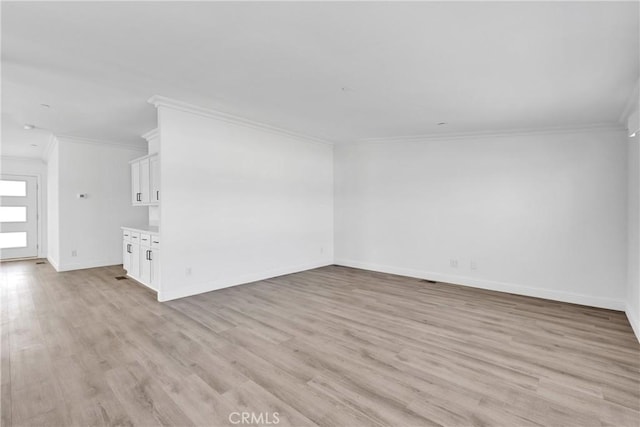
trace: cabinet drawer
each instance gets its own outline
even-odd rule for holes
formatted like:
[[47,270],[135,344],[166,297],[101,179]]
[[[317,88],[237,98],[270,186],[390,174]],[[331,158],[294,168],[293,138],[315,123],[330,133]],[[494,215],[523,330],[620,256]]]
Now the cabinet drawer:
[[150,235],[145,233],[141,233],[140,236],[140,244],[144,246],[150,246],[151,244],[151,237]]
[[139,243],[140,239],[140,234],[139,232],[131,231],[130,234],[130,238],[132,242]]
[[159,236],[153,235],[151,237],[151,247],[154,248],[159,248],[160,246],[160,240]]
[[127,230],[122,230],[123,240],[129,242],[131,239],[131,231]]

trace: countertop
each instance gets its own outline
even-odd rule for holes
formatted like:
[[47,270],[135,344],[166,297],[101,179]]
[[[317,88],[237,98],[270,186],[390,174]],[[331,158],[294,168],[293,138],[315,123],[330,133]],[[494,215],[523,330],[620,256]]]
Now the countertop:
[[143,232],[141,233],[159,234],[159,227],[155,226],[143,225],[139,225],[141,226],[122,226],[121,229],[125,229],[129,230]]

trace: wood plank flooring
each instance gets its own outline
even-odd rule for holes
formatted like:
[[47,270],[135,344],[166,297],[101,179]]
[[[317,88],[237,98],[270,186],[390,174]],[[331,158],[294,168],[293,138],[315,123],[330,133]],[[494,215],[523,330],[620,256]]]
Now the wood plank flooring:
[[186,425],[211,426],[236,425],[228,417],[235,412],[263,413],[262,426],[275,421],[272,413],[277,412],[280,426],[638,426],[640,422],[640,348],[623,313],[420,280],[341,267],[327,267],[160,304],[153,293],[131,280],[114,280],[124,272],[117,266],[57,274],[48,264],[36,265],[34,261],[1,263],[1,426]]

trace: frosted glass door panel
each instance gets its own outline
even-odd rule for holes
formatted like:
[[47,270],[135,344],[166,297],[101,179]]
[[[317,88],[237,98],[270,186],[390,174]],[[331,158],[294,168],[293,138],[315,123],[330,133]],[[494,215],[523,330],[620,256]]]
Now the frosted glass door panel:
[[0,259],[30,258],[38,256],[38,232],[37,177],[33,176],[11,175],[0,175]]

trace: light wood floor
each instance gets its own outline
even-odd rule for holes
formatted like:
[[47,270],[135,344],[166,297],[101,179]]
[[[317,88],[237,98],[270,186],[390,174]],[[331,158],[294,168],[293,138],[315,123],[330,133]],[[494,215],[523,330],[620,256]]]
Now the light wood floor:
[[114,277],[124,273],[118,266],[57,274],[50,266],[21,261],[1,264],[2,425],[192,425],[209,426],[228,425],[231,412],[278,413],[281,426],[471,426],[638,426],[640,419],[640,348],[623,313],[585,307],[339,267],[328,267],[160,304],[152,293],[131,280],[116,281]]

